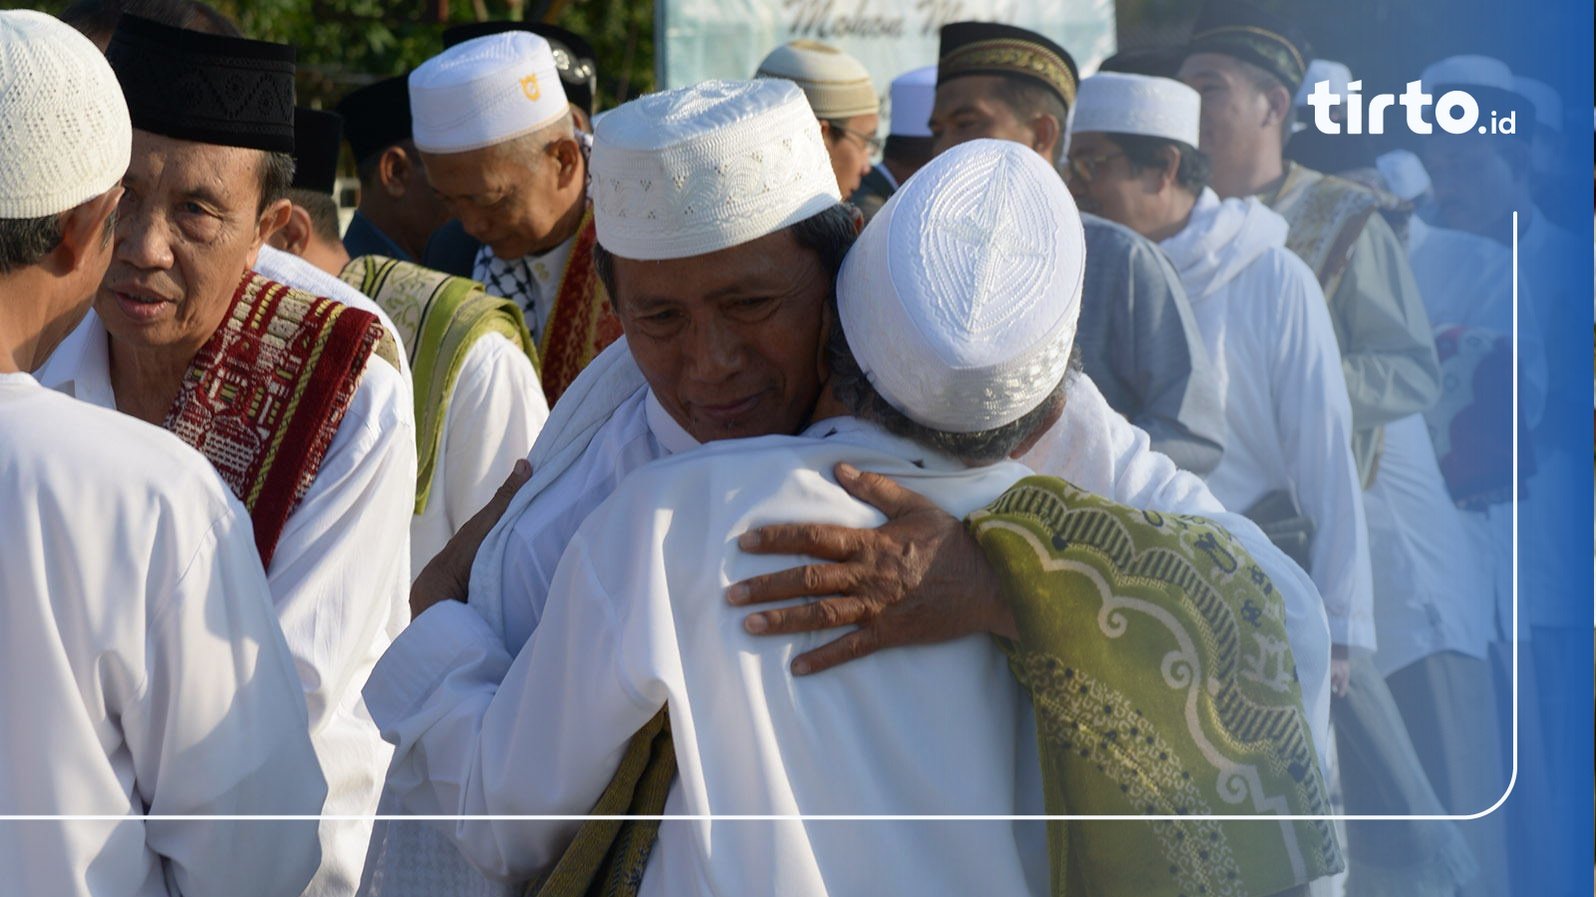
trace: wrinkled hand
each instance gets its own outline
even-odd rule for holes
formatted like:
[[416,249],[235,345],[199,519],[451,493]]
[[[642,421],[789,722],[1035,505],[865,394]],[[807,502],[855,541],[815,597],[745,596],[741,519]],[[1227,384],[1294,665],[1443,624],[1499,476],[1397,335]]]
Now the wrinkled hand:
[[1350,679],[1350,660],[1347,646],[1333,644],[1330,668],[1330,674],[1332,693],[1335,697],[1345,697],[1347,693]]
[[736,606],[808,597],[820,599],[809,603],[751,614],[743,621],[747,632],[768,635],[817,631],[852,625],[858,628],[795,659],[791,668],[796,675],[813,674],[888,647],[941,642],[984,630],[1015,638],[1013,618],[1001,597],[995,573],[961,521],[944,512],[929,500],[881,475],[861,472],[846,463],[835,467],[836,479],[851,495],[880,509],[890,519],[877,529],[863,530],[833,525],[793,524],[767,526],[744,533],[738,545],[750,553],[807,555],[828,561],[743,580],[727,589],[727,599]]
[[444,547],[423,569],[413,582],[410,594],[410,608],[413,619],[435,604],[448,599],[466,601],[471,568],[482,542],[507,509],[514,496],[531,477],[531,466],[525,459],[517,461],[508,477],[485,506],[466,522]]

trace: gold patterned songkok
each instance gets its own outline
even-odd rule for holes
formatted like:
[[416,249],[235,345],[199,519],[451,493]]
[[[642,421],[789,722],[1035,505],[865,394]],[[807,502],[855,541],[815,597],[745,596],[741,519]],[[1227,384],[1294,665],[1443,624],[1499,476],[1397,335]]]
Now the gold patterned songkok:
[[1079,82],[1078,69],[1073,59],[1062,47],[1040,34],[1010,25],[988,22],[955,22],[941,28],[937,78],[938,85],[959,77],[974,75],[997,75],[1026,79],[1044,86],[1059,97],[1067,109],[1074,104]]

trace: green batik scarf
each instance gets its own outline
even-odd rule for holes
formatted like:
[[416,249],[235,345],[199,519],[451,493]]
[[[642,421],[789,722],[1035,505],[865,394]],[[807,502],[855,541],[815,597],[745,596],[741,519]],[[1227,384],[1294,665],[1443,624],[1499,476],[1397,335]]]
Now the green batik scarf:
[[[1328,815],[1330,809],[1286,636],[1284,604],[1268,578],[1226,530],[1200,518],[1147,512],[1119,505],[1053,478],[1027,477],[969,522],[1004,586],[1021,638],[1007,648],[1012,670],[1035,708],[1048,815]],[[1208,821],[1182,820],[1049,822],[1049,846],[1054,895],[1105,897],[1211,897],[1276,894],[1341,870],[1343,861],[1329,821]]]
[[452,393],[466,354],[477,340],[490,333],[501,333],[538,365],[538,357],[520,307],[510,300],[487,294],[480,283],[463,277],[452,276],[410,263],[379,256],[365,256],[352,260],[339,277],[375,301],[389,315],[409,351],[412,372],[418,467],[415,515],[426,509],[443,436],[443,425]]

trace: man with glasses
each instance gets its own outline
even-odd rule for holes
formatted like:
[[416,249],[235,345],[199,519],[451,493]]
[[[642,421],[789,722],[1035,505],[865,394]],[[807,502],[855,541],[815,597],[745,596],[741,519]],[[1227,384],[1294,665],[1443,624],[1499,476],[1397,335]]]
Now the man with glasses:
[[[1148,433],[1153,447],[1193,473],[1205,474],[1217,467],[1223,451],[1224,425],[1218,378],[1203,345],[1177,274],[1153,244],[1126,228],[1091,215],[1084,215],[1088,259],[1078,341],[1086,370],[1112,407]],[[1063,163],[1064,125],[1079,82],[1075,64],[1068,53],[1044,36],[1009,25],[961,21],[942,28],[936,92],[930,123],[936,153],[977,137],[1004,139],[1025,143],[1056,167]],[[1098,160],[1084,160],[1074,177],[1090,180]],[[1066,452],[1067,448],[1045,439],[1035,452]],[[1037,469],[1050,469],[1049,458],[1034,454],[1026,460]]]
[[754,76],[790,80],[802,90],[820,124],[821,132],[842,197],[851,196],[871,170],[874,158],[880,155],[884,143],[877,135],[879,127],[879,101],[867,70],[857,59],[827,44],[809,40],[796,40],[775,48],[760,64]]

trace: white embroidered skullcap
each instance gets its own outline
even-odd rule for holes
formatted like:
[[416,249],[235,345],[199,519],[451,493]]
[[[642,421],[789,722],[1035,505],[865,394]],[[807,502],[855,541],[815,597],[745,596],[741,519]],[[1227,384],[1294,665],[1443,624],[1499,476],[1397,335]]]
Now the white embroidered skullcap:
[[113,188],[125,174],[130,159],[131,127],[128,109],[114,71],[98,48],[76,30],[47,14],[30,10],[0,11],[0,219],[33,219],[65,212]]
[[754,78],[778,78],[794,82],[804,91],[817,119],[847,119],[855,116],[874,114],[879,111],[879,100],[867,69],[855,58],[832,46],[814,40],[796,40],[775,48],[759,65]]
[[1510,92],[1514,91],[1513,76],[1509,67],[1501,61],[1494,58],[1480,55],[1456,55],[1439,61],[1424,69],[1421,79],[1426,90],[1442,85],[1450,88],[1465,87],[1484,87]]
[[937,156],[899,189],[869,223],[842,264],[837,287],[839,319],[853,355],[873,386],[888,403],[919,424],[944,432],[979,432],[1011,423],[1037,407],[1052,392],[1066,371],[1081,304],[1085,257],[1084,230],[1074,202],[1055,169],[1028,147],[1011,141],[980,139],[961,144]]
[[413,141],[421,151],[437,154],[465,152],[504,142],[532,132],[561,118],[569,109],[550,46],[544,38],[524,31],[508,31],[462,42],[427,60],[409,75]]
[[1303,80],[1294,99],[1294,105],[1299,108],[1309,108],[1307,100],[1317,82],[1328,81],[1328,90],[1339,96],[1346,96],[1349,92],[1349,85],[1352,80],[1350,69],[1343,63],[1331,60],[1315,59],[1310,61]]
[[935,64],[911,70],[897,77],[891,82],[889,91],[891,103],[890,114],[891,119],[889,135],[894,136],[927,138],[931,136],[929,121],[934,104],[937,70]]
[[1563,115],[1561,97],[1551,86],[1537,79],[1514,75],[1513,80],[1515,92],[1529,99],[1536,111],[1536,122],[1560,133],[1563,131]]
[[1104,132],[1146,136],[1181,141],[1195,148],[1198,144],[1200,109],[1200,96],[1193,88],[1172,79],[1136,74],[1109,72],[1094,75],[1083,80],[1079,85],[1071,126],[1071,133]]
[[1412,201],[1430,190],[1431,182],[1426,170],[1418,156],[1408,150],[1398,149],[1380,155],[1375,159],[1376,168],[1393,194],[1404,200]]
[[590,161],[590,190],[598,242],[614,255],[633,260],[671,259],[706,254],[757,239],[826,210],[842,200],[816,118],[799,87],[786,80],[758,79],[751,81],[710,81],[641,97],[614,108],[596,126]]

